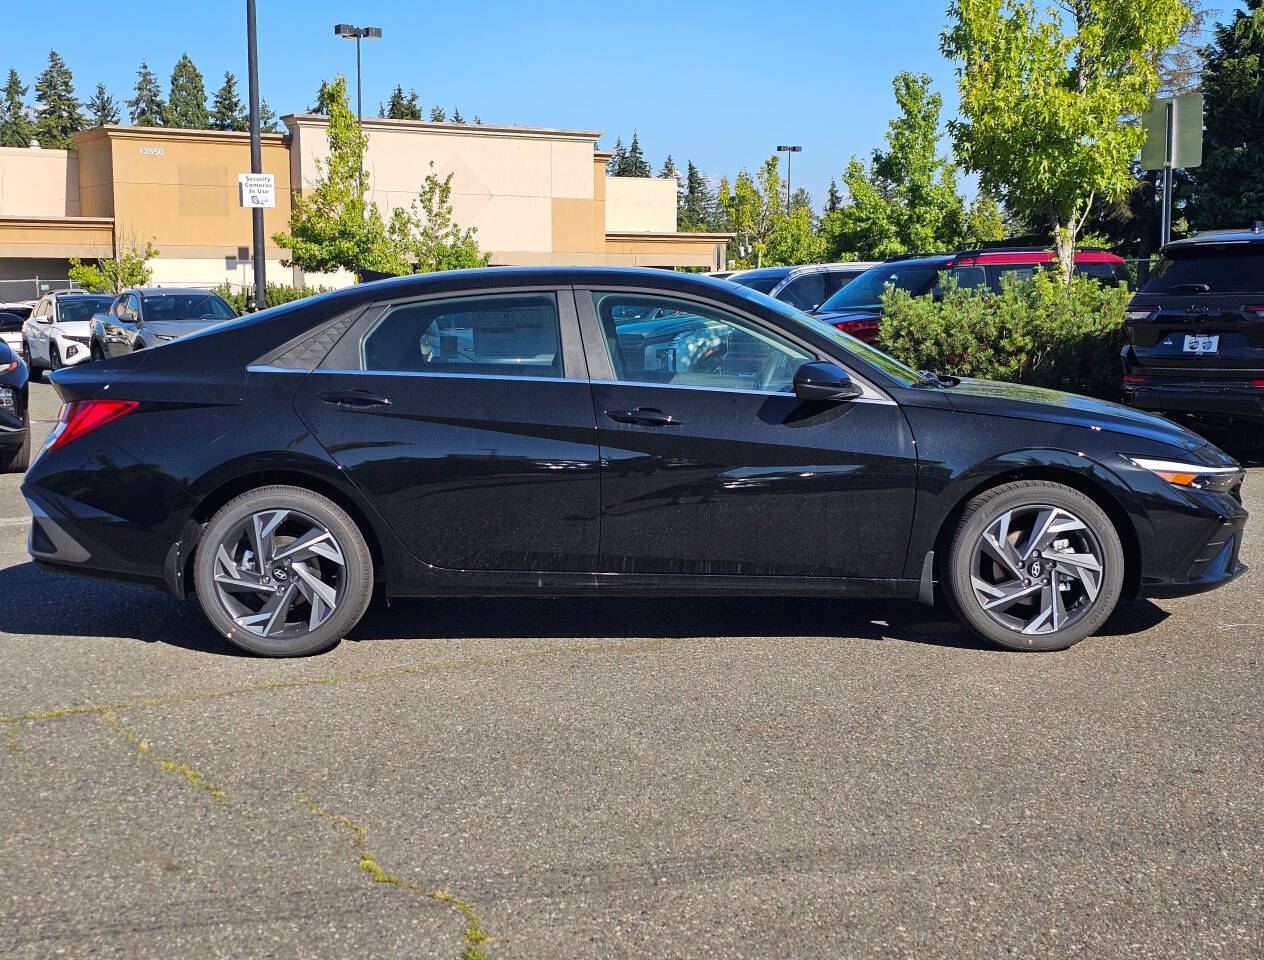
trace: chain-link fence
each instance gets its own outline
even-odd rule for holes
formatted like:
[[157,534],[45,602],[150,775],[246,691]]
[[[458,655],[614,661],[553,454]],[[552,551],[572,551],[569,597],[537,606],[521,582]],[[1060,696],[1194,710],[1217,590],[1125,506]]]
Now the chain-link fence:
[[64,279],[46,279],[37,277],[26,279],[14,279],[0,280],[0,303],[17,303],[37,300],[48,293],[81,289],[73,281]]

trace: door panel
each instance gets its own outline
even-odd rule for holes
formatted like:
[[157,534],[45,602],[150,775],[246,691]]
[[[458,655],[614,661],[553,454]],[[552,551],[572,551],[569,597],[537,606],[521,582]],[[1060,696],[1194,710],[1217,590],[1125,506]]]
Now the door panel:
[[875,393],[850,403],[802,402],[789,390],[797,365],[818,358],[752,319],[693,302],[627,292],[581,292],[577,293],[591,368],[613,377],[592,383],[602,454],[602,569],[607,572],[700,575],[815,576],[879,579],[902,577],[915,497],[916,463],[911,432],[898,406]]
[[548,317],[539,311],[539,294],[472,298],[433,300],[393,307],[376,319],[365,318],[343,338],[359,339],[360,366],[380,369],[316,369],[294,398],[297,410],[319,441],[369,499],[419,560],[442,568],[489,571],[590,571],[597,570],[599,515],[599,460],[591,392],[586,378],[564,376],[555,306]]

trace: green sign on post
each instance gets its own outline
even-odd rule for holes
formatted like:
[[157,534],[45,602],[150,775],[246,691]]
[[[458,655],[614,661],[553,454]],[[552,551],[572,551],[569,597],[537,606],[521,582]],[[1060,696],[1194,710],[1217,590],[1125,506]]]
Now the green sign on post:
[[1177,168],[1191,169],[1201,165],[1203,140],[1203,95],[1197,93],[1171,98],[1159,98],[1153,101],[1142,119],[1142,127],[1147,136],[1141,150],[1140,165],[1144,170],[1164,170],[1161,243],[1166,244],[1170,238],[1173,170]]

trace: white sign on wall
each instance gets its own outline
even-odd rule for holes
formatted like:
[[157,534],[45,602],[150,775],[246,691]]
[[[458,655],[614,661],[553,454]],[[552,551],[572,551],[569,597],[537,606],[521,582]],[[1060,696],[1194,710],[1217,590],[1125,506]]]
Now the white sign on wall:
[[274,208],[276,204],[275,179],[273,174],[240,173],[238,178],[240,195],[240,206],[244,208]]

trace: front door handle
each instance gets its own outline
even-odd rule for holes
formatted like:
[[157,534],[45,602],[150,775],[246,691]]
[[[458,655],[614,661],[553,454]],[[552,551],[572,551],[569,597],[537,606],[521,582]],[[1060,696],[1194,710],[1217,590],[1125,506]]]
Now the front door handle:
[[681,421],[655,408],[639,407],[632,410],[623,411],[615,410],[606,412],[607,417],[616,422],[647,426],[672,426],[681,425]]
[[374,395],[364,390],[354,389],[350,390],[335,390],[318,393],[318,398],[327,404],[364,409],[389,406],[391,402],[389,398]]

